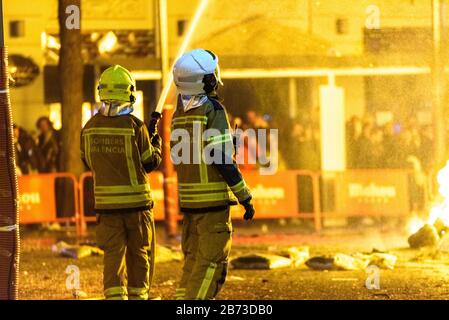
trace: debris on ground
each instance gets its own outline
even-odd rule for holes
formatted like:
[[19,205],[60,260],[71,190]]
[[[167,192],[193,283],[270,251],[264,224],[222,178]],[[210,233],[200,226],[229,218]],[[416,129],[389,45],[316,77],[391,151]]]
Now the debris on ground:
[[70,245],[63,241],[60,241],[51,247],[53,252],[58,254],[63,257],[66,257],[74,259],[80,259],[94,255],[102,255],[105,253],[100,248],[88,245]]
[[371,294],[375,297],[378,297],[387,299],[391,299],[391,297],[388,293],[384,293],[383,292],[379,293],[375,293]]
[[335,270],[334,257],[328,256],[315,256],[317,257],[313,257],[306,261],[306,266],[314,270]]
[[62,229],[61,225],[57,222],[52,222],[54,223],[43,223],[41,226],[41,230],[43,231],[47,231],[54,232],[61,231]]
[[254,253],[238,257],[231,260],[231,265],[236,269],[260,269],[262,270],[283,268],[292,266],[292,260],[288,258],[278,255],[272,254],[258,253]]
[[183,260],[183,256],[182,252],[173,249],[169,247],[158,245],[156,247],[155,263],[164,263],[174,261],[181,261]]
[[417,232],[409,236],[408,241],[409,244],[411,248],[419,248],[428,246],[432,246],[432,247],[437,245],[440,239],[437,229],[435,226],[429,224],[425,224],[424,226],[420,228]]
[[434,223],[433,225],[435,228],[439,236],[439,237],[443,237],[449,230],[449,226],[447,226],[445,222],[440,218],[437,218]]
[[380,268],[381,269],[386,269],[393,270],[397,261],[397,256],[388,253],[378,252],[372,252],[374,253],[366,254],[358,254],[360,253],[354,254],[355,259],[356,258],[362,259],[366,259],[369,261],[368,265],[374,265]]
[[88,296],[86,292],[79,290],[75,290],[72,292],[72,296],[73,298],[78,300],[79,299],[86,299]]
[[298,247],[290,247],[280,250],[275,247],[271,247],[267,250],[271,253],[282,256],[286,258],[288,258],[292,260],[292,266],[294,267],[298,267],[303,264],[309,259],[310,255],[308,246],[302,246]]
[[368,259],[363,256],[357,256],[359,257],[339,253],[334,256],[334,263],[336,267],[337,270],[362,270],[366,268],[369,264],[369,259]]
[[426,247],[432,248],[436,248],[440,252],[449,253],[449,227],[441,218],[437,218],[433,224],[426,224],[420,228],[417,232],[409,236],[408,241],[410,247],[416,249]]
[[309,247],[305,246],[300,247],[291,247],[281,250],[274,248],[269,248],[269,253],[258,253],[250,254],[238,257],[231,260],[231,265],[237,269],[275,269],[287,267],[297,267],[305,263],[309,257]]
[[[58,254],[63,257],[66,257],[74,259],[80,259],[91,256],[104,254],[103,250],[97,247],[89,245],[72,245],[67,243],[63,241],[59,241],[58,243],[54,244],[51,248],[53,252]],[[168,247],[164,246],[157,245],[156,250],[155,263],[162,263],[174,261],[181,261],[183,258],[183,254],[179,251],[174,250]]]
[[309,247],[305,246],[301,246],[303,247],[291,247],[287,248],[287,250],[280,252],[280,255],[286,257],[290,258],[292,260],[292,264],[294,267],[298,267],[303,264],[309,259],[310,255],[309,251]]
[[227,277],[226,280],[227,282],[232,281],[230,282],[235,281],[244,281],[245,279],[245,278],[238,276],[231,275]]
[[338,253],[333,256],[320,256],[309,259],[306,263],[308,267],[314,270],[360,270],[364,269],[368,266],[369,262],[367,259],[354,257],[350,255]]
[[382,269],[393,269],[397,260],[396,256],[391,254],[378,252],[374,252],[370,253],[358,253],[351,255],[339,253],[332,256],[320,256],[314,257],[305,262],[310,269],[317,270],[365,270],[369,265],[374,265]]

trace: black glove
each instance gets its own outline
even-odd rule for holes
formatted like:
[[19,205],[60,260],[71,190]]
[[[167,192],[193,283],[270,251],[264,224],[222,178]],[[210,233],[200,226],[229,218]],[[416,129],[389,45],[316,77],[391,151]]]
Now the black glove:
[[152,136],[155,134],[157,134],[157,126],[159,121],[162,117],[162,115],[160,113],[156,112],[152,112],[151,117],[151,119],[148,127],[150,136]]
[[251,202],[251,198],[248,199],[240,204],[243,205],[245,209],[244,220],[252,220],[255,213],[255,209],[252,203]]
[[162,139],[158,133],[156,131],[151,138],[151,145],[156,148],[161,149],[162,145]]

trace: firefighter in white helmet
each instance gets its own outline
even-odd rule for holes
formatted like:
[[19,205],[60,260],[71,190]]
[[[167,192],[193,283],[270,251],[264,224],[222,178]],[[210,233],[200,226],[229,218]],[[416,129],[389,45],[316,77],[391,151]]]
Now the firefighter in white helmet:
[[[231,244],[232,227],[230,213],[230,205],[239,203],[245,207],[245,220],[251,220],[254,214],[254,208],[251,202],[252,196],[234,160],[234,148],[230,125],[225,109],[220,102],[216,90],[221,82],[217,56],[209,50],[196,49],[186,53],[178,59],[173,70],[174,80],[179,93],[177,107],[172,119],[172,156],[177,170],[180,210],[183,215],[183,223],[182,246],[185,259],[182,278],[176,293],[176,299],[211,299],[215,297],[225,281]],[[191,133],[197,131],[198,136],[207,137],[201,141],[191,135],[189,145],[191,152],[200,152],[199,161],[184,162],[177,161],[176,146],[179,142],[177,133],[182,131]],[[203,154],[213,160],[207,162]]]

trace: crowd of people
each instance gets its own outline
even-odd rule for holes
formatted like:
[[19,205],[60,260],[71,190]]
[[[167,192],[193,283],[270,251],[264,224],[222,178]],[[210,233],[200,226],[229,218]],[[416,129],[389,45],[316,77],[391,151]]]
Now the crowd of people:
[[33,135],[14,123],[14,142],[16,154],[16,170],[19,175],[24,175],[32,173],[49,173],[59,171],[59,164],[60,144],[59,131],[55,130],[52,123],[48,117],[40,117],[35,124],[38,131],[38,135]]
[[318,122],[312,120],[312,116],[304,117],[298,120],[284,119],[276,119],[267,114],[263,115],[253,110],[249,110],[243,118],[230,116],[231,128],[239,127],[243,132],[247,129],[266,129],[267,135],[267,146],[262,145],[259,136],[244,135],[240,139],[239,152],[245,153],[245,163],[239,166],[244,169],[254,169],[261,165],[260,160],[265,161],[275,159],[269,155],[271,141],[269,138],[268,129],[274,129],[278,130],[278,139],[277,143],[278,153],[276,159],[278,162],[278,169],[300,169],[319,170],[321,161],[320,154],[320,128]]
[[427,171],[431,168],[432,163],[433,135],[433,128],[429,125],[420,125],[415,119],[411,119],[405,123],[395,123],[389,122],[381,126],[376,125],[374,120],[370,117],[366,117],[362,119],[358,117],[352,117],[347,124],[347,152],[348,168],[363,169],[383,168],[400,169],[411,169]]
[[[359,117],[353,116],[346,124],[347,169],[412,169],[427,172],[432,167],[433,143],[433,127],[429,125],[421,125],[414,118],[402,123],[389,122],[379,126],[372,116]],[[249,128],[258,129],[279,129],[279,156],[280,167],[290,169],[320,170],[321,164],[321,152],[320,127],[317,115],[304,115],[299,119],[283,121],[282,125],[276,124],[275,120],[251,110],[243,118],[229,116],[232,128],[238,127],[244,130]],[[257,139],[247,139],[241,148],[245,154],[245,164],[241,165],[245,169],[254,169],[257,165],[255,159],[262,150],[259,148]],[[257,150],[256,154],[253,150]]]
[[[384,168],[395,169],[413,169],[427,171],[432,167],[433,129],[431,125],[420,125],[416,120],[412,119],[405,123],[395,123],[389,122],[382,125],[377,125],[372,117],[367,116],[362,118],[355,116],[346,123],[346,137],[347,165],[348,169],[380,169]],[[291,127],[288,143],[288,151],[284,157],[289,168],[297,169],[320,170],[321,159],[320,132],[319,122],[310,118],[306,121],[297,121]]]
[[[399,124],[387,123],[381,126],[377,125],[372,117],[360,117],[354,116],[346,123],[347,168],[353,169],[400,168],[404,169],[408,168],[417,170],[428,171],[432,164],[433,130],[430,125],[420,125],[413,118],[406,123]],[[243,117],[235,117],[229,115],[232,129],[238,128],[243,130],[243,144],[239,146],[239,152],[244,152],[244,163],[239,164],[244,169],[249,170],[257,168],[261,157],[268,157],[269,147],[261,148],[257,136],[245,135],[245,129],[279,129],[279,151],[278,160],[281,168],[313,170],[320,170],[321,161],[320,142],[320,129],[318,121],[312,116],[303,116],[302,119],[284,123],[281,127],[275,124],[275,120],[271,119],[268,115],[262,115],[250,109]],[[15,142],[17,170],[19,174],[59,172],[59,162],[60,144],[59,131],[55,130],[49,117],[41,117],[36,121],[37,134],[31,134],[21,127],[14,124],[14,138]]]
[[[270,143],[268,134],[266,139],[267,147],[262,149],[260,145],[261,141],[257,137],[257,129],[269,129],[270,127],[269,119],[265,116],[265,117],[250,109],[246,114],[244,118],[238,117],[234,117],[229,114],[231,128],[234,130],[239,129],[240,134],[237,152],[243,154],[243,163],[239,162],[239,167],[244,170],[252,170],[257,168],[260,164],[261,157],[266,158]],[[256,135],[251,135],[246,129],[254,129],[256,134]]]

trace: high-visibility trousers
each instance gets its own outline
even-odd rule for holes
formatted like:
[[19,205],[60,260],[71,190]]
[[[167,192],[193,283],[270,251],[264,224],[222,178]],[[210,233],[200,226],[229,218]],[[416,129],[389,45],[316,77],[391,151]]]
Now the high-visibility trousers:
[[104,294],[106,299],[140,299],[147,300],[150,287],[150,275],[152,272],[150,265],[149,251],[154,249],[154,226],[152,213],[150,210],[122,213],[101,214],[97,215],[97,228],[96,232],[97,240],[97,245],[104,250],[104,272],[103,276]]
[[182,249],[184,254],[184,262],[183,273],[179,287],[176,291],[176,299],[185,299],[189,300],[198,299],[203,300],[208,299],[212,299],[219,293],[226,278],[228,266],[228,260],[231,248],[232,230],[232,226],[229,208],[221,211],[203,213],[199,214],[185,213],[183,220]]

